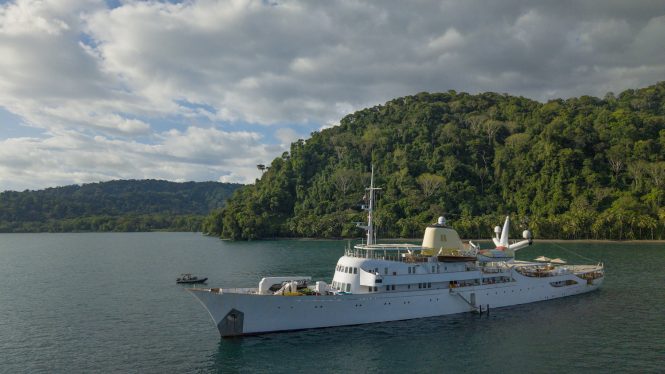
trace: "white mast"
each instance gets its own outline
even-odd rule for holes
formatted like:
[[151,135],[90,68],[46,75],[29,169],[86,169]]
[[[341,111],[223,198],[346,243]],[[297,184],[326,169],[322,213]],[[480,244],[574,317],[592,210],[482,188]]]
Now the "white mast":
[[382,188],[374,188],[374,168],[372,164],[371,178],[371,182],[370,187],[365,189],[369,191],[369,197],[368,218],[368,223],[366,228],[367,230],[367,245],[374,244],[374,239],[375,237],[373,223],[373,214],[375,198],[375,191]]

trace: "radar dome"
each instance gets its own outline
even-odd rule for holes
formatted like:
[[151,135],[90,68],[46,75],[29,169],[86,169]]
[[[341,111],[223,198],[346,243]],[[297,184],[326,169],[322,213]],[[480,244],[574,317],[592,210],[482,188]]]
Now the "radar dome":
[[524,230],[522,234],[524,239],[531,240],[532,238],[532,232],[531,234],[530,230]]

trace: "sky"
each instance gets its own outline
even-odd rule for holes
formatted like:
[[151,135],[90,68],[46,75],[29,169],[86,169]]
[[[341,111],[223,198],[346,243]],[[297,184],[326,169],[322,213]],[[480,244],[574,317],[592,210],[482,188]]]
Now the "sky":
[[320,1],[236,0],[143,1],[125,0],[0,0],[0,191],[32,189],[119,179],[156,179],[252,183],[260,174],[255,165],[268,163],[288,150],[291,142],[338,123],[347,114],[406,95],[453,90],[474,93],[490,91],[526,97],[541,101],[587,95],[603,97],[606,93],[644,87],[665,80],[665,1],[569,0]]

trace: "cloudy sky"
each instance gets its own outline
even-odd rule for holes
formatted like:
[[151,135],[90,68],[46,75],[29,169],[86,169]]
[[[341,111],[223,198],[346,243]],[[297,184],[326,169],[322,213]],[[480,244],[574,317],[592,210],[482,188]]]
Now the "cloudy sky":
[[192,0],[188,1],[80,0],[0,0],[0,190],[20,190],[115,179],[211,180],[250,183],[258,176],[257,163],[269,163],[298,138],[307,138],[311,132],[337,123],[345,114],[398,97],[425,91],[503,92],[539,100],[588,94],[602,97],[605,93],[646,86],[665,79],[665,3],[661,0],[490,1],[484,0],[419,1],[306,1]]

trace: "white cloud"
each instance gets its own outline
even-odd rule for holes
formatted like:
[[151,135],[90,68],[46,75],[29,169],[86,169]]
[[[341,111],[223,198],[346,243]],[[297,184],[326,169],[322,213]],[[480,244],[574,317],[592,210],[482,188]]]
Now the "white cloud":
[[275,131],[275,137],[280,140],[280,145],[285,149],[289,148],[290,144],[298,140],[298,139],[305,138],[303,135],[298,133],[294,130],[290,128],[280,128]]
[[273,157],[274,150],[259,143],[261,136],[250,132],[226,132],[215,129],[203,129],[191,127],[182,132],[175,130],[160,134],[160,140],[155,145],[109,138],[101,135],[89,136],[74,132],[63,132],[44,138],[13,138],[0,141],[0,179],[3,189],[33,189],[48,186],[116,179],[145,178],[176,180],[216,180],[222,177],[235,182],[252,180],[260,175],[255,166]]
[[462,35],[454,28],[449,28],[441,35],[437,37],[428,43],[428,45],[431,49],[444,52],[455,48],[462,45],[464,43],[464,39]]
[[[251,182],[257,175],[254,163],[265,163],[282,152],[298,133],[291,129],[310,125],[312,131],[338,122],[346,113],[415,92],[456,90],[475,93],[489,90],[527,96],[540,100],[589,94],[601,96],[606,92],[644,86],[663,79],[665,66],[665,9],[660,1],[548,2],[425,1],[343,2],[282,1],[274,4],[259,0],[193,0],[175,4],[170,2],[125,0],[112,10],[99,0],[16,0],[0,6],[0,106],[45,133],[42,138],[12,138],[1,141],[6,158],[0,159],[0,187],[44,186],[75,181],[114,178],[218,179]],[[256,126],[277,126],[264,131],[275,136],[260,135]],[[5,149],[28,150],[10,158]],[[251,125],[251,131],[241,131],[244,123]],[[267,144],[267,139],[274,139],[281,144]]]

